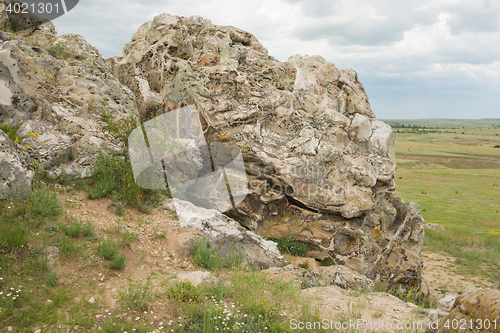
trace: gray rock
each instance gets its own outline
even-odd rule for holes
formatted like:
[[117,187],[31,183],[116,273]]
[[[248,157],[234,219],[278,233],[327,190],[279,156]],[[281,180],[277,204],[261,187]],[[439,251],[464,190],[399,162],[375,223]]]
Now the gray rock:
[[440,225],[436,223],[425,223],[425,227],[433,230],[440,231],[445,231],[445,228],[444,228]]
[[279,251],[275,242],[265,240],[260,236],[244,228],[234,220],[222,214],[216,210],[198,207],[189,202],[174,199],[175,208],[178,215],[181,226],[200,229],[213,245],[221,257],[225,257],[241,255],[244,265],[257,265],[264,268],[272,266],[282,266],[286,261]]
[[335,265],[331,266],[322,266],[312,269],[312,274],[317,277],[319,281],[325,281],[328,286],[332,284],[340,287],[344,289],[359,290],[369,290],[373,285],[373,281],[365,276],[355,272],[355,271],[345,266],[341,265]]
[[26,197],[31,192],[32,182],[34,177],[34,173],[31,166],[30,167],[31,160],[26,149],[17,143],[11,141],[7,135],[2,131],[0,129],[0,198],[5,198],[10,196],[19,197]]
[[54,246],[48,246],[44,251],[47,257],[47,260],[49,263],[55,260],[59,257],[59,253],[60,251],[58,247]]
[[305,269],[290,264],[283,267],[276,267],[270,268],[264,271],[272,279],[278,276],[285,279],[291,278],[300,283],[302,289],[309,288],[317,287],[322,283],[314,276]]
[[197,285],[203,282],[217,282],[217,280],[215,277],[211,276],[211,273],[206,271],[196,271],[192,272],[182,272],[178,274],[176,278],[179,280],[183,280],[191,282],[193,285]]
[[22,119],[25,126],[19,129],[18,134],[25,137],[21,144],[31,147],[30,153],[44,165],[48,173],[53,175],[64,174],[85,177],[90,175],[97,157],[101,150],[114,150],[117,146],[102,133],[99,121],[101,112],[110,112],[115,117],[122,117],[138,113],[133,93],[114,78],[98,51],[79,35],[69,34],[58,36],[52,23],[48,22],[32,32],[27,32],[16,39],[3,43],[0,49],[0,61],[6,67],[0,73],[0,98],[2,121],[18,123]]
[[439,310],[449,311],[448,312],[452,309],[454,303],[458,296],[456,295],[446,295],[445,297],[440,299],[435,307]]

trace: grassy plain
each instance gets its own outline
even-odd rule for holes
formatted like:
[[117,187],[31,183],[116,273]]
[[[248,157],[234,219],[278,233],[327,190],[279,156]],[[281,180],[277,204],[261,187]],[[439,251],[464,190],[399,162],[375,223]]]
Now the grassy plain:
[[455,269],[463,274],[483,277],[486,285],[500,280],[500,119],[480,120],[437,120],[384,120],[392,125],[395,133],[395,148],[398,161],[398,168],[396,177],[398,195],[407,201],[413,201],[420,205],[422,214],[426,222],[437,223],[446,229],[443,233],[426,228],[425,249],[456,256]]

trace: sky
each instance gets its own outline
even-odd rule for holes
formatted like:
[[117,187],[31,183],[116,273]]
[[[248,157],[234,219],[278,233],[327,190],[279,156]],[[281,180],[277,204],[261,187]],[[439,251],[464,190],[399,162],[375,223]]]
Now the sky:
[[341,69],[348,68],[355,70],[368,95],[372,109],[379,119],[448,118],[470,119],[500,118],[500,0],[380,0],[374,1],[352,0],[235,0],[231,1],[213,0],[196,1],[192,0],[173,1],[169,0],[81,0],[73,10],[53,21],[59,34],[70,33],[80,34],[100,51],[104,57],[119,56],[123,47],[140,25],[162,13],[185,16],[199,15],[217,25],[231,25],[252,33],[278,61],[286,61],[291,55],[320,55]]

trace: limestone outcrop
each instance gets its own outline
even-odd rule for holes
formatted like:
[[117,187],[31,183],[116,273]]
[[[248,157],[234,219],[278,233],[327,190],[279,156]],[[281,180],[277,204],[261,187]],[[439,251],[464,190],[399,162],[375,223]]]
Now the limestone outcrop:
[[443,329],[442,332],[488,332],[500,332],[500,282],[497,283],[488,288],[479,290],[461,295],[455,299],[449,315],[441,320],[440,325]]
[[[50,22],[31,30],[15,34],[0,32],[0,122],[25,123],[18,133],[24,138],[20,149],[46,166],[49,173],[88,176],[100,151],[117,147],[102,134],[98,121],[103,110],[119,117],[135,114],[145,119],[192,104],[198,112],[206,144],[225,143],[235,145],[242,153],[246,171],[248,194],[240,204],[214,219],[209,234],[226,223],[233,228],[212,236],[215,241],[233,232],[245,252],[263,266],[281,264],[281,257],[260,236],[283,238],[290,235],[308,244],[310,257],[320,260],[330,260],[372,280],[382,279],[404,290],[427,290],[421,277],[422,263],[420,252],[424,236],[423,220],[416,204],[406,203],[396,197],[394,177],[396,166],[391,127],[375,118],[362,85],[353,69],[339,69],[319,56],[292,56],[285,62],[276,61],[252,34],[230,26],[218,26],[198,16],[187,18],[163,14],[141,26],[123,50],[123,56],[104,60],[96,49],[78,35],[68,34],[59,36]],[[198,222],[205,226],[212,220],[202,214]],[[200,208],[183,206],[187,212]],[[0,17],[0,26],[5,26],[5,18]],[[31,181],[27,168],[25,180]]]
[[90,175],[97,155],[103,149],[111,149],[115,147],[103,134],[98,122],[102,112],[107,111],[118,117],[138,113],[133,93],[114,78],[97,49],[85,41],[81,36],[70,34],[58,36],[52,23],[48,22],[33,31],[28,31],[11,34],[3,31],[0,37],[0,122],[16,124],[23,120],[23,125],[17,133],[25,147],[29,147],[28,153],[44,165],[49,174],[68,174],[86,177]]
[[242,203],[226,213],[248,229],[265,236],[284,237],[291,235],[309,244],[310,255],[318,259],[330,259],[372,279],[385,279],[405,290],[427,289],[421,279],[422,263],[420,252],[424,236],[423,220],[416,205],[396,198],[394,177],[396,166],[391,127],[376,118],[370,107],[366,93],[355,72],[351,69],[341,70],[319,56],[293,56],[283,63],[269,55],[267,50],[252,34],[231,26],[218,26],[198,16],[187,18],[163,14],[143,24],[124,47],[122,56],[106,59],[115,76],[134,93],[139,110],[146,118],[175,109],[182,105],[196,105],[207,142],[228,142],[238,145],[243,154],[247,176],[249,193]]
[[3,131],[0,131],[0,198],[10,196],[21,197],[25,197],[31,190],[34,174],[29,155],[23,147],[12,141],[9,138]]

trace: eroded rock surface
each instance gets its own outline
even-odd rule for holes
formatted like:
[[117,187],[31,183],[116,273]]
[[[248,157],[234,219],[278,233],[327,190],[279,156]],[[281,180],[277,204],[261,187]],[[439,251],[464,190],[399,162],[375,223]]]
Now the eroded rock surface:
[[[141,113],[147,119],[187,104],[196,105],[207,143],[228,142],[238,146],[244,158],[249,193],[241,204],[226,213],[233,219],[220,214],[212,219],[215,223],[206,230],[215,239],[233,235],[245,247],[244,251],[263,266],[283,263],[273,247],[260,236],[286,237],[290,234],[308,244],[310,248],[309,256],[321,260],[329,259],[373,280],[381,278],[406,290],[426,289],[421,277],[422,263],[420,252],[424,235],[423,220],[416,205],[396,198],[394,177],[396,165],[391,127],[375,118],[363,87],[354,71],[339,69],[319,56],[292,56],[285,62],[276,61],[252,34],[230,26],[217,26],[198,16],[187,18],[163,14],[141,26],[123,50],[123,56],[103,60],[98,51],[78,35],[68,34],[59,37],[49,22],[34,30],[16,34],[0,33],[0,120],[10,122],[25,121],[19,132],[32,157],[41,160],[53,174],[67,173],[88,176],[100,150],[117,148],[102,135],[98,122],[103,110],[118,116]],[[205,229],[206,216],[196,221]],[[218,228],[231,228],[221,233]]]
[[443,332],[479,332],[500,332],[500,281],[489,288],[467,293],[457,297],[452,306],[449,315],[441,320],[440,325],[443,329]]
[[19,137],[25,137],[22,141],[23,146],[28,146],[33,157],[41,161],[50,174],[68,174],[86,177],[90,175],[96,157],[102,149],[110,149],[115,147],[104,136],[98,123],[101,113],[107,111],[118,117],[130,114],[137,114],[135,96],[112,75],[97,49],[90,45],[79,35],[69,34],[58,36],[52,23],[48,22],[33,31],[26,31],[15,34],[1,33],[0,39],[0,122],[17,123],[22,120],[24,125],[18,131]]
[[196,105],[208,142],[230,142],[238,145],[243,153],[248,180],[249,194],[241,204],[227,213],[245,227],[264,236],[284,237],[290,234],[311,245],[310,255],[319,259],[330,258],[372,279],[381,278],[401,286],[403,290],[422,288],[420,251],[424,237],[423,220],[416,205],[396,198],[394,176],[396,168],[392,131],[388,125],[376,119],[370,107],[366,93],[355,72],[350,69],[343,70],[319,56],[291,56],[287,62],[276,61],[252,34],[231,26],[218,26],[198,16],[187,18],[163,14],[141,26],[123,50],[123,56],[106,60],[117,78],[134,93],[141,113],[147,116],[165,112],[186,104]]
[[203,208],[195,206],[190,202],[174,199],[175,208],[182,226],[195,228],[201,230],[202,234],[206,235],[209,241],[221,258],[235,258],[240,257],[243,263],[248,266],[257,266],[263,268],[267,268],[273,266],[281,266],[287,262],[279,251],[275,242],[266,240],[253,232],[246,229],[232,219],[222,214],[216,210]]
[[4,132],[0,130],[0,198],[4,198],[9,196],[24,197],[31,191],[32,183],[34,175],[33,168],[31,164],[31,160],[26,150],[21,146],[16,143],[12,142]]

